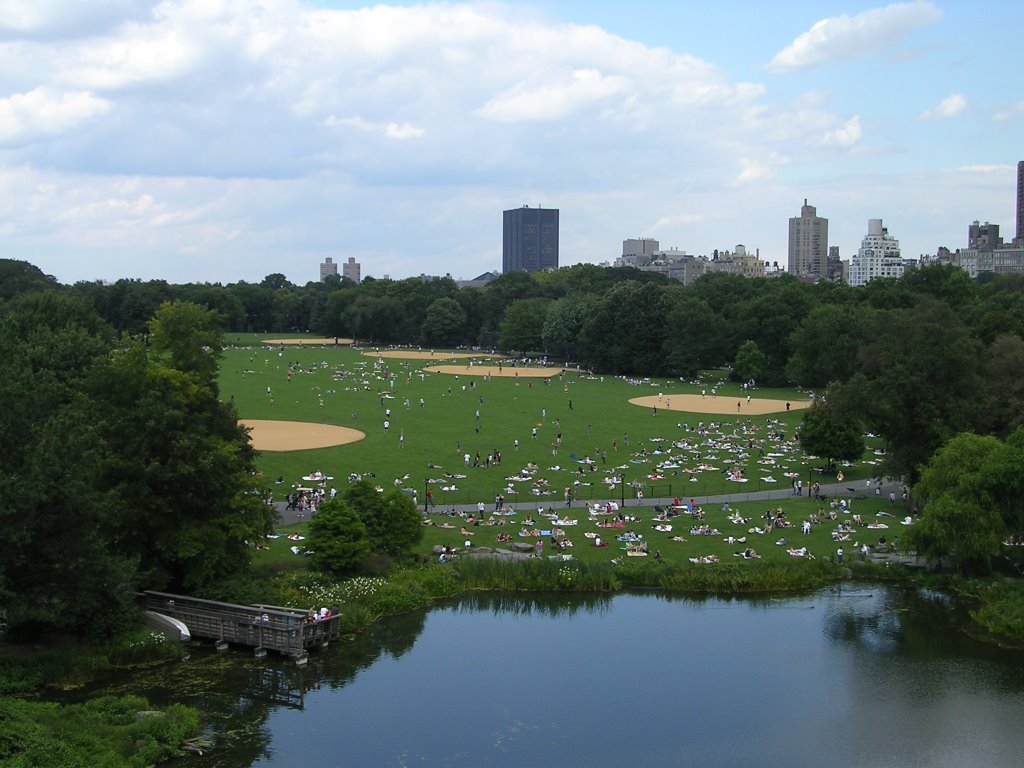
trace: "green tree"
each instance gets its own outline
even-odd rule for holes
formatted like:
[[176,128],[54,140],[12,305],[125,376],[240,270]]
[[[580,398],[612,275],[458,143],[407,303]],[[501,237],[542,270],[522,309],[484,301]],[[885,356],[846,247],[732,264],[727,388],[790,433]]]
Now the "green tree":
[[834,381],[849,381],[859,368],[859,350],[866,340],[865,333],[868,317],[873,311],[867,306],[824,304],[813,308],[791,335],[789,343],[791,355],[786,368],[788,375],[803,387],[822,387]]
[[1001,443],[995,438],[964,433],[953,438],[940,448],[923,470],[913,491],[922,512],[915,523],[907,529],[905,538],[909,545],[924,557],[934,562],[952,554],[960,573],[988,573],[991,569],[992,559],[999,553],[1006,528],[982,471],[1001,450]]
[[665,321],[664,353],[671,373],[677,375],[694,376],[701,370],[720,364],[726,360],[721,324],[706,301],[686,295],[673,301]]
[[178,370],[197,374],[201,380],[210,384],[214,382],[222,350],[222,335],[219,318],[215,312],[190,302],[163,302],[149,322],[149,343],[155,354],[166,354],[170,366]]
[[345,500],[356,512],[366,528],[371,552],[395,556],[406,552],[422,539],[422,517],[411,497],[396,488],[381,494],[365,479],[348,487],[344,494]]
[[591,296],[584,294],[571,294],[550,305],[544,323],[542,334],[543,347],[546,353],[565,360],[578,360],[580,355],[578,337],[588,313],[596,300]]
[[282,287],[273,291],[271,302],[271,330],[286,332],[303,332],[309,330],[309,319],[307,310],[303,302],[302,293],[293,287]]
[[53,290],[59,287],[56,279],[43,273],[39,268],[27,262],[8,259],[0,259],[0,304],[17,296],[44,290]]
[[602,371],[640,375],[661,375],[667,368],[663,347],[664,341],[663,323],[671,304],[670,293],[664,286],[651,282],[646,283],[627,281],[616,285],[598,300],[584,322],[579,337],[582,359],[588,365]]
[[768,364],[767,358],[754,341],[746,340],[738,349],[732,370],[732,377],[737,381],[761,380],[767,370]]
[[804,414],[799,431],[801,448],[807,454],[826,458],[830,472],[835,460],[852,461],[859,460],[863,455],[865,448],[862,425],[859,420],[843,414],[831,404],[831,398],[827,395],[823,398],[819,398]]
[[1024,465],[1024,427],[1020,427],[1007,437],[997,450],[993,451],[980,466],[978,473],[978,479],[988,504],[999,512],[1005,528],[1014,536],[1024,535],[1024,474],[1021,470]]
[[515,350],[521,352],[531,352],[543,350],[543,332],[548,309],[552,302],[545,298],[533,298],[514,301],[508,307],[500,324],[499,348],[503,350]]
[[106,534],[117,550],[136,558],[150,588],[197,589],[216,580],[245,571],[251,552],[247,543],[268,533],[275,514],[262,500],[262,489],[255,477],[255,452],[232,407],[220,402],[213,386],[198,374],[170,367],[163,359],[153,359],[141,343],[129,342],[97,363],[86,384],[105,451],[97,482],[107,495],[109,525]]
[[51,292],[25,295],[7,304],[0,318],[0,400],[5,406],[0,414],[0,522],[6,542],[0,550],[0,600],[12,629],[56,630],[102,637],[122,627],[131,615],[128,596],[135,585],[133,558],[114,547],[104,535],[109,513],[107,499],[95,481],[102,468],[103,444],[90,401],[81,392],[96,359],[102,359],[112,347],[113,335],[86,302]]
[[308,546],[312,551],[311,564],[315,570],[336,574],[342,574],[353,571],[366,560],[370,553],[370,544],[367,530],[359,515],[342,496],[324,502],[310,521],[307,540]]
[[399,333],[403,323],[402,306],[398,300],[390,297],[378,297],[362,292],[346,306],[343,314],[342,321],[354,338],[376,343],[389,343],[401,340]]
[[790,356],[789,338],[811,310],[813,300],[811,288],[791,278],[766,281],[750,281],[761,283],[757,288],[760,294],[735,307],[734,316],[728,319],[727,327],[734,329],[735,339],[754,341],[767,362],[757,379],[768,385],[777,386],[785,383],[785,368]]
[[1024,425],[1024,339],[1017,335],[1003,335],[996,338],[986,351],[983,358],[982,377],[984,406],[982,414],[981,430],[1003,438]]
[[964,270],[950,264],[935,264],[924,266],[906,273],[900,279],[902,288],[918,295],[931,297],[939,300],[951,308],[959,308],[973,304],[978,300],[979,292],[978,284]]
[[398,489],[393,489],[383,494],[375,527],[371,535],[378,551],[393,557],[409,553],[423,538],[423,518],[411,496]]
[[427,309],[421,332],[423,343],[432,346],[453,346],[462,340],[465,328],[466,314],[462,307],[454,299],[447,297],[441,297],[432,302]]
[[982,361],[982,347],[948,306],[925,296],[911,309],[875,313],[867,329],[868,342],[860,349],[861,372],[851,380],[854,389],[861,389],[859,400],[866,427],[886,440],[885,470],[890,475],[905,478],[914,485],[920,470],[943,443],[961,431],[975,431],[983,421],[985,402],[977,394],[985,391],[978,374]]

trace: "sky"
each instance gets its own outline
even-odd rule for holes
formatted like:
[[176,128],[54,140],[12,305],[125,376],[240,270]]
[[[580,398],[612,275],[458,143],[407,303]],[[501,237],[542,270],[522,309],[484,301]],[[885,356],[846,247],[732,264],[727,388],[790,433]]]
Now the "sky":
[[998,222],[1007,241],[1014,236],[1016,162],[1024,158],[1023,4],[1012,0],[869,2],[727,0],[602,2],[595,0],[365,4],[338,0],[5,0],[0,3],[0,258],[23,259],[65,283],[126,278],[210,283],[255,282],[276,272],[301,285],[318,278],[323,259],[360,261],[363,276],[402,278],[427,273],[467,279],[501,268],[502,210],[528,205],[560,209],[560,264],[613,262],[626,238],[653,237],[664,247],[705,255],[742,244],[768,262],[786,263],[789,217],[798,216],[805,199],[829,220],[829,241],[849,260],[873,218],[881,218],[908,258],[964,246],[972,220]]

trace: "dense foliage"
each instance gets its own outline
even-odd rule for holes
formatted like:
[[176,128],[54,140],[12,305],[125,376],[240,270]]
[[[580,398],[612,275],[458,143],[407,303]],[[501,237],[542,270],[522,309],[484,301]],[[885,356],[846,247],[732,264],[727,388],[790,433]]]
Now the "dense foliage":
[[16,297],[0,306],[0,398],[6,404],[0,416],[0,515],[6,542],[0,550],[0,601],[9,629],[108,636],[132,621],[131,593],[146,588],[191,590],[243,570],[250,552],[245,542],[269,530],[271,511],[261,500],[254,476],[255,454],[231,407],[219,402],[215,376],[219,334],[213,314],[193,305],[165,304],[156,308],[147,336],[118,336],[83,299],[51,289]]
[[198,731],[198,712],[180,705],[172,705],[163,711],[153,711],[144,698],[130,697],[99,697],[82,704],[63,706],[0,697],[0,764],[14,767],[61,768],[68,766],[94,766],[98,768],[143,768],[183,754],[178,745]]
[[921,554],[933,560],[953,554],[957,569],[962,573],[988,573],[1000,553],[1007,536],[1019,537],[1024,528],[1024,474],[1021,469],[1024,452],[1024,428],[1020,428],[1003,442],[993,437],[963,433],[948,441],[927,464],[913,491],[926,512],[907,532],[908,541]]

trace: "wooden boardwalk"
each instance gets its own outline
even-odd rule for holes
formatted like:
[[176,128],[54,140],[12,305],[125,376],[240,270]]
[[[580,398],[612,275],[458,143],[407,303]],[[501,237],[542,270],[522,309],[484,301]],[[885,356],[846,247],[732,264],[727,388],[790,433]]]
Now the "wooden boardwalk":
[[310,648],[323,647],[340,636],[340,614],[336,613],[324,619],[310,620],[305,611],[266,605],[238,605],[161,592],[145,591],[145,609],[178,619],[186,625],[193,636],[216,640],[219,647],[228,643],[253,647],[260,653],[266,650],[273,650],[292,657],[299,663],[305,663]]

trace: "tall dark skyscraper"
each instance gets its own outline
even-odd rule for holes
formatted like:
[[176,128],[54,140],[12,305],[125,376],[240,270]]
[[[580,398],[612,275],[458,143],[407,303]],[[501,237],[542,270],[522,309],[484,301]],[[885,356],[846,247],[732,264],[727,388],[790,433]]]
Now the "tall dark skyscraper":
[[559,268],[559,209],[530,208],[524,207],[503,211],[503,273],[522,271],[532,272],[542,270]]
[[1018,245],[1024,247],[1024,161],[1019,161],[1017,168],[1017,194],[1016,217],[1016,238]]

